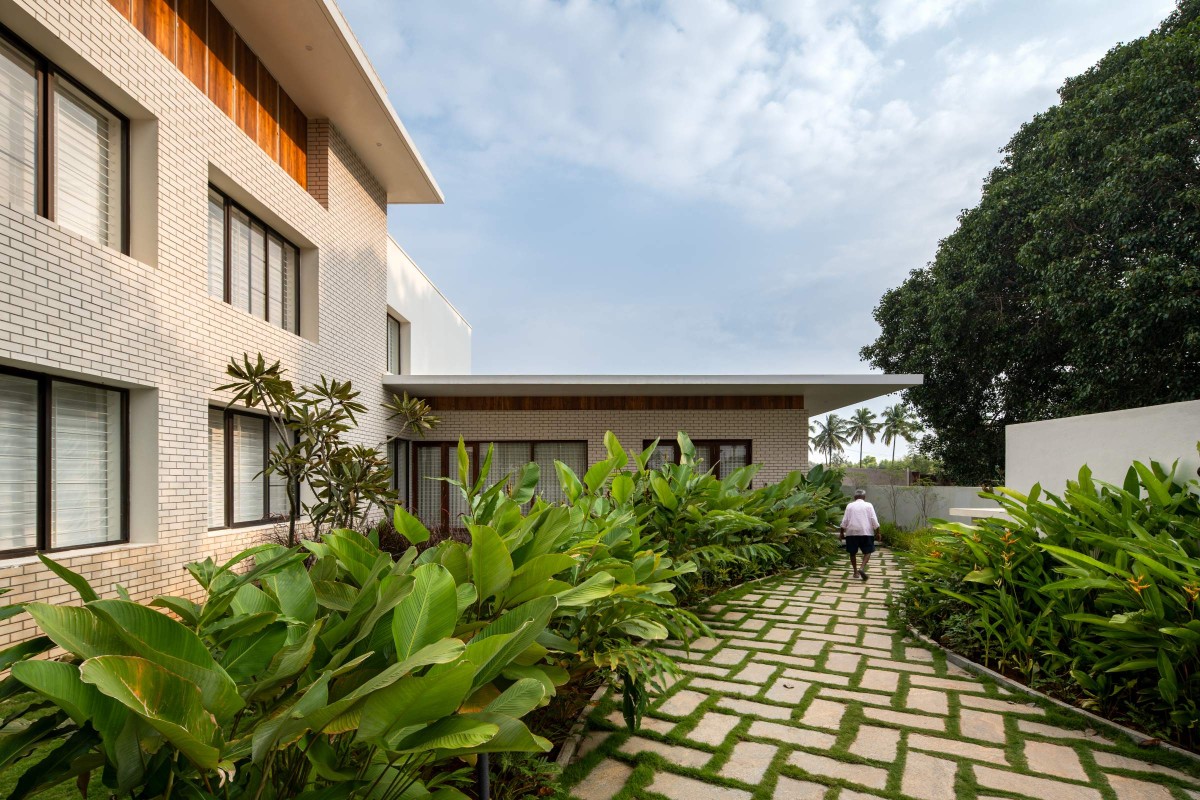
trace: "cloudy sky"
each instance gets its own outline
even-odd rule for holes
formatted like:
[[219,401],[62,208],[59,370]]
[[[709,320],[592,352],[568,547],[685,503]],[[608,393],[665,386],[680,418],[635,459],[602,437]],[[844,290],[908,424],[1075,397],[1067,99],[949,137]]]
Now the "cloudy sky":
[[856,353],[878,333],[870,314],[880,295],[930,259],[962,209],[977,203],[982,180],[1019,124],[1053,103],[1063,78],[1083,71],[1115,44],[1146,34],[1172,9],[1172,0],[738,0],[339,0],[408,129],[447,196],[445,206],[391,208],[391,232],[473,324],[476,373],[861,373],[869,370]]

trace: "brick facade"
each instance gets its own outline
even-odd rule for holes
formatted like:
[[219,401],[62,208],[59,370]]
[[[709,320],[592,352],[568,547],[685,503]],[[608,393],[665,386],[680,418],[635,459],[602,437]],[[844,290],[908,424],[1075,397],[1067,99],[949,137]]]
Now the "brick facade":
[[[110,597],[113,583],[123,583],[139,601],[158,593],[190,594],[194,585],[183,565],[210,556],[220,561],[258,540],[269,526],[214,533],[207,531],[207,406],[223,400],[215,392],[229,357],[246,352],[280,360],[294,380],[313,381],[322,374],[353,381],[369,408],[356,435],[362,442],[378,443],[391,431],[379,407],[384,399],[386,284],[386,209],[384,193],[330,122],[315,122],[309,150],[313,195],[305,191],[104,0],[17,0],[15,7],[6,2],[2,21],[130,117],[133,257],[92,244],[48,220],[0,207],[0,364],[126,387],[130,390],[133,503],[131,543],[55,555]],[[210,180],[302,246],[304,267],[303,338],[245,314],[207,294],[206,202]],[[74,593],[33,558],[0,560],[0,585],[14,590],[4,601],[72,602]],[[0,645],[31,635],[32,621],[25,615],[0,625]],[[150,499],[141,512],[138,497]]]
[[755,481],[756,486],[780,480],[794,469],[808,470],[808,413],[802,410],[746,411],[684,410],[680,411],[438,411],[442,423],[428,438],[432,441],[465,439],[485,441],[493,438],[505,440],[588,440],[588,459],[591,464],[606,457],[602,437],[611,429],[628,451],[640,450],[645,439],[663,438],[671,441],[681,429],[694,439],[751,439],[753,461],[763,466]]

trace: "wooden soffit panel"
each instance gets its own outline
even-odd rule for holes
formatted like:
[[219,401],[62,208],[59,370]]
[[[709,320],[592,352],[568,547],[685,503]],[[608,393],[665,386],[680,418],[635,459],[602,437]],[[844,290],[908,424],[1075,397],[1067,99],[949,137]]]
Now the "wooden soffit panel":
[[518,397],[480,397],[462,396],[425,398],[435,411],[617,411],[704,410],[736,411],[755,410],[804,410],[803,395],[752,395],[684,396],[625,395],[621,396],[540,396]]

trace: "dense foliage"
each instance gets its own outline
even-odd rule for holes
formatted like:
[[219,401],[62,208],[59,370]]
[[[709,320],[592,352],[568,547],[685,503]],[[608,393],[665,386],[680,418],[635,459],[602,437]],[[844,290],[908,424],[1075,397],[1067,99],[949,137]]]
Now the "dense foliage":
[[948,475],[966,486],[997,479],[1002,469],[1005,424],[1196,398],[1200,375],[1200,141],[1196,136],[1200,110],[1200,0],[1181,0],[1176,11],[1150,36],[1113,48],[1097,65],[1062,85],[1059,103],[1024,125],[1003,150],[1003,163],[988,176],[979,205],[962,213],[958,228],[941,243],[933,262],[884,295],[874,313],[882,334],[861,353],[874,366],[889,372],[924,373],[924,384],[905,393],[931,434],[922,442],[924,452],[943,461]]
[[[0,652],[0,668],[13,667],[0,692],[13,712],[0,726],[0,770],[25,759],[33,761],[9,796],[24,797],[63,782],[101,783],[114,794],[216,800],[460,799],[461,762],[479,753],[542,753],[552,746],[520,720],[568,683],[600,670],[615,676],[624,692],[626,716],[635,725],[645,702],[647,683],[676,670],[670,659],[647,644],[670,637],[685,641],[707,630],[681,603],[747,578],[812,563],[830,551],[832,538],[820,535],[840,508],[839,476],[819,470],[753,491],[748,488],[757,468],[738,469],[723,481],[696,469],[692,443],[681,433],[682,464],[646,469],[654,447],[631,457],[609,433],[608,457],[578,476],[560,462],[555,465],[567,503],[550,505],[533,496],[540,477],[536,463],[489,485],[490,451],[473,481],[466,450],[459,444],[457,488],[465,494],[467,543],[449,538],[423,550],[383,551],[376,536],[338,528],[293,548],[262,544],[221,565],[206,561],[188,565],[203,600],[162,596],[143,606],[122,597],[103,599],[83,578],[46,558],[43,562],[78,591],[83,606],[32,604],[0,608],[0,617],[30,613],[44,635]],[[415,546],[431,536],[414,516],[397,507],[393,527]],[[68,655],[54,660],[39,659],[58,646]]]
[[1153,465],[1135,463],[1121,487],[1095,481],[1086,466],[1060,497],[1042,494],[1036,485],[1028,496],[997,488],[997,499],[1012,519],[982,519],[977,525],[943,524],[914,550],[908,588],[895,605],[908,624],[956,650],[1033,684],[1193,747],[1200,743],[1200,484]]

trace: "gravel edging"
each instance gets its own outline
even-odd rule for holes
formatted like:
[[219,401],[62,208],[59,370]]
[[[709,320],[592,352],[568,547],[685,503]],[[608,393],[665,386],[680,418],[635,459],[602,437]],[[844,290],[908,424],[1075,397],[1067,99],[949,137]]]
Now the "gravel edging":
[[950,650],[910,627],[905,626],[907,633],[927,646],[943,653],[948,662],[975,674],[989,679],[1009,690],[1051,703],[1057,707],[1081,716],[1098,725],[1119,732],[1132,740],[1141,747],[1161,749],[1187,757],[1193,761],[1200,762],[1200,755],[1167,742],[1155,739],[1142,732],[1132,729],[1121,724],[1043,693]]

